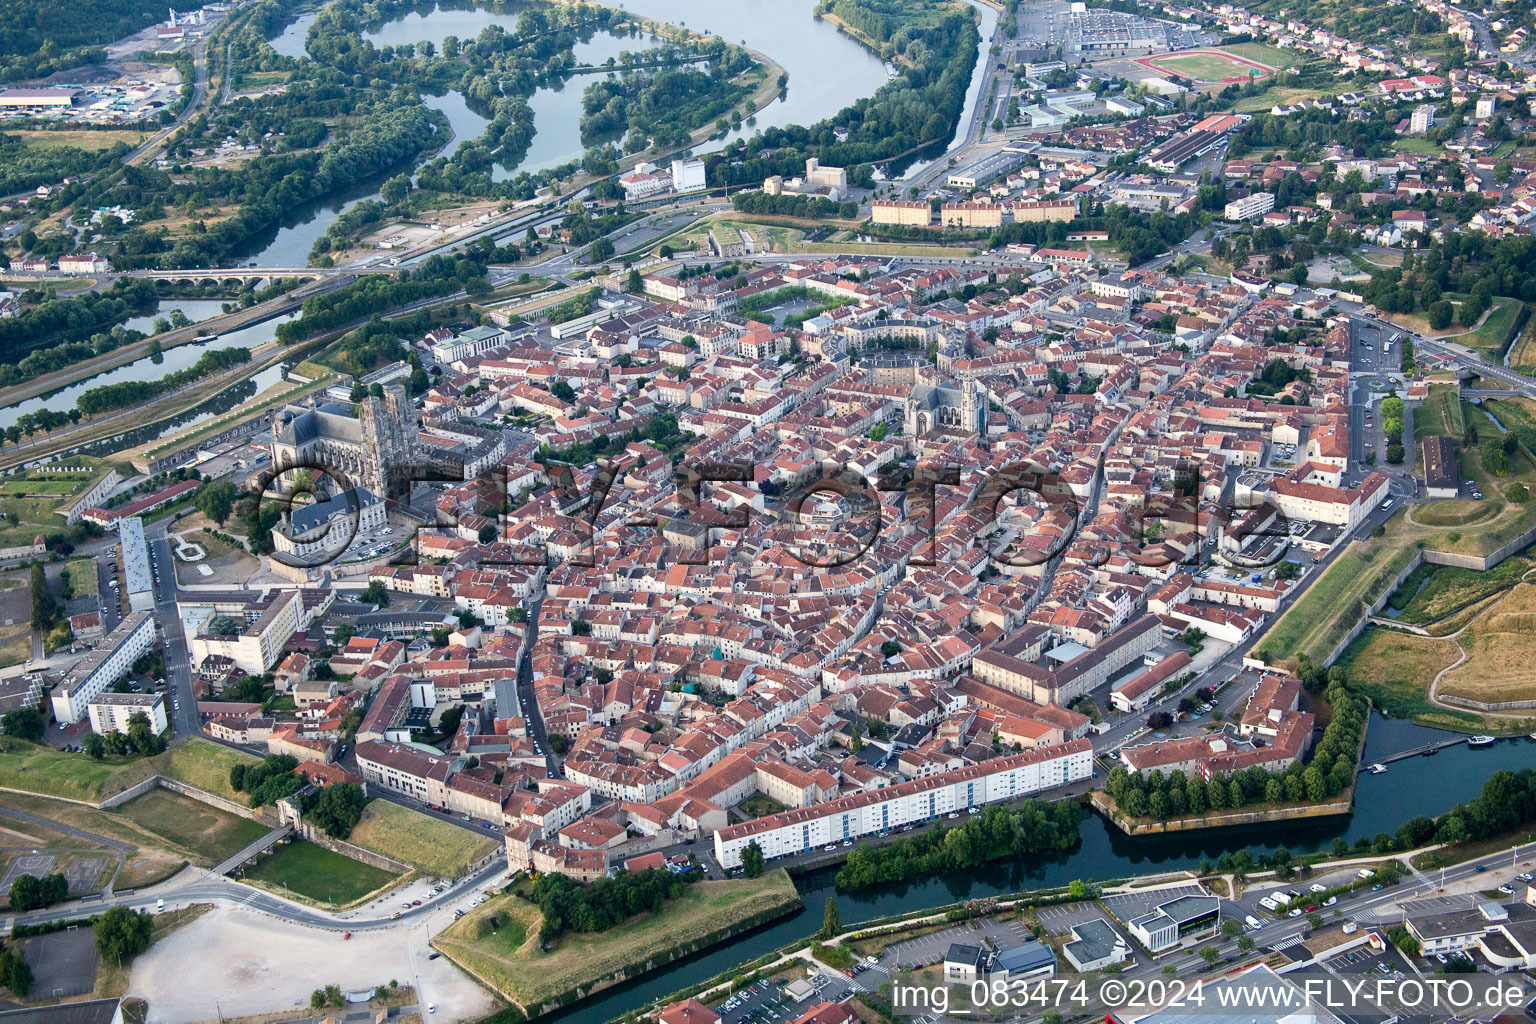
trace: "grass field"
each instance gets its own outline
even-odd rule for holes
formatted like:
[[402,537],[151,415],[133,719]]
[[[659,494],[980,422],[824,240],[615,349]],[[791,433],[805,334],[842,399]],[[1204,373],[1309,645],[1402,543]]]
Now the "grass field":
[[1393,142],[1392,147],[1396,152],[1404,152],[1430,156],[1438,155],[1442,148],[1433,141],[1426,138],[1412,137],[1400,137]]
[[387,885],[398,876],[390,872],[352,859],[305,841],[292,841],[279,846],[271,853],[262,855],[255,865],[246,869],[244,878],[262,883],[278,891],[290,893],[315,903],[340,906],[357,900]]
[[259,822],[222,811],[207,804],[161,788],[156,788],[112,810],[148,832],[164,839],[186,853],[193,862],[207,866],[219,863],[261,837],[269,830]]
[[1283,49],[1256,42],[1247,42],[1224,45],[1217,48],[1221,51],[1271,66],[1281,68],[1296,62],[1296,55]]
[[62,525],[57,511],[84,492],[109,469],[106,461],[84,456],[71,456],[69,462],[70,467],[78,467],[78,471],[31,475],[19,478],[9,477],[0,489],[0,511],[4,517],[0,526],[0,547],[29,543],[40,533],[55,532]]
[[1536,373],[1536,317],[1532,317],[1527,323],[1519,338],[1511,346],[1508,361],[1510,366],[1527,373]]
[[1494,299],[1493,310],[1477,329],[1458,338],[1461,343],[1476,349],[1493,353],[1501,352],[1514,329],[1522,305],[1518,300],[1511,298]]
[[1497,566],[1482,572],[1458,567],[1444,566],[1435,568],[1399,616],[1401,622],[1420,625],[1445,617],[1494,593],[1513,587],[1522,575],[1534,566],[1528,552],[1508,558]]
[[[639,915],[620,926],[601,933],[565,933],[551,952],[540,950],[538,934],[542,918],[536,907],[514,896],[495,897],[433,938],[432,945],[526,1010],[573,989],[639,963],[664,964],[674,949],[757,915],[796,906],[800,899],[786,872],[776,869],[756,879],[699,882],[687,887],[681,900],[669,901],[660,913]],[[495,917],[501,926],[493,933],[488,922]]]
[[426,874],[446,878],[456,878],[468,873],[470,867],[498,847],[497,837],[489,832],[479,834],[388,801],[376,799],[368,802],[360,821],[351,834],[350,841],[365,849],[392,857]]
[[147,137],[146,133],[133,130],[23,130],[6,132],[11,135],[19,136],[33,149],[75,148],[92,152],[109,149],[120,141],[135,148]]
[[1536,400],[1517,396],[1504,399],[1485,399],[1483,404],[1487,410],[1509,429],[1517,431],[1524,429],[1536,431]]
[[1322,98],[1325,94],[1316,88],[1274,86],[1256,95],[1239,97],[1231,106],[1233,113],[1248,113],[1267,112],[1277,104],[1291,105],[1302,101]]
[[1148,58],[1143,62],[1156,68],[1174,72],[1203,83],[1220,82],[1229,78],[1247,80],[1251,75],[1259,81],[1270,77],[1266,72],[1241,61],[1224,57],[1215,51],[1171,56],[1159,56]]
[[68,799],[96,802],[159,773],[226,797],[238,799],[228,784],[229,767],[238,762],[253,763],[254,757],[198,737],[176,745],[153,758],[105,758],[98,762],[83,754],[68,754],[54,748],[15,739],[0,739],[0,787]]
[[99,595],[99,582],[95,559],[79,559],[68,563],[63,570],[71,582],[73,592],[77,595]]
[[66,754],[54,748],[8,738],[0,741],[0,786],[45,795],[93,802],[141,781],[154,773],[147,760],[106,758],[97,762],[82,754]]
[[[1388,320],[1431,338],[1453,338],[1459,343],[1483,352],[1494,353],[1501,351],[1513,330],[1520,311],[1521,301],[1510,297],[1494,297],[1491,310],[1476,330],[1469,330],[1458,323],[1442,331],[1432,330],[1426,317],[1419,314],[1387,314]],[[1464,294],[1446,293],[1444,297],[1458,309]]]
[[1515,587],[1505,599],[1492,606],[1476,619],[1461,637],[1469,659],[1447,674],[1441,685],[1441,693],[1487,702],[1536,699],[1536,675],[1529,670],[1536,661],[1536,584],[1522,584]]
[[1404,532],[1404,517],[1399,513],[1389,520],[1387,536],[1352,542],[1281,617],[1256,645],[1261,657],[1273,664],[1293,665],[1303,653],[1316,664],[1322,664],[1353,627],[1362,607],[1378,599],[1413,559],[1416,550],[1397,536]]
[[1428,638],[1371,626],[1348,647],[1338,661],[1349,673],[1351,687],[1368,696],[1378,708],[1398,717],[1411,718],[1425,725],[1468,731],[1481,726],[1481,719],[1473,715],[1449,711],[1429,703],[1427,696],[1429,687],[1438,672],[1455,662],[1459,652],[1454,641]]
[[[252,824],[260,835],[260,826],[163,790],[156,790],[123,806],[131,809],[132,816],[118,809],[100,810],[83,804],[17,793],[6,793],[2,799],[7,808],[135,847],[115,884],[118,889],[165,877],[186,862],[208,867],[216,863],[213,854],[223,837]],[[199,817],[206,811],[221,816],[217,824],[205,818],[200,829],[177,824],[176,816]],[[90,844],[79,837],[59,833],[59,838],[48,838],[45,845],[74,848]],[[200,849],[195,841],[206,836],[216,848]],[[0,817],[0,826],[17,827],[21,824]],[[166,828],[168,834],[152,831],[151,826]],[[161,799],[139,802],[158,794]],[[183,845],[178,840],[191,840],[193,845]]]
[[150,760],[158,762],[156,772],[204,790],[236,801],[244,801],[242,797],[231,788],[228,781],[230,768],[237,763],[251,764],[257,760],[254,756],[201,738],[194,738],[173,747],[165,753]]

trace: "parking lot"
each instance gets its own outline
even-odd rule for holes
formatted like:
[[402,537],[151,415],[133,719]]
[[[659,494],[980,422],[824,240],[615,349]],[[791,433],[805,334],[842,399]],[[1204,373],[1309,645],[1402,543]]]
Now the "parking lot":
[[755,983],[716,1007],[716,1011],[721,1015],[722,1024],[774,1024],[793,1017],[792,1006],[783,999],[781,987],[764,979]]
[[1103,909],[1091,900],[1037,909],[1035,915],[1045,927],[1055,934],[1064,936],[1073,926],[1095,919],[1108,919]]
[[1211,894],[1198,884],[1183,885],[1141,892],[1119,894],[1105,897],[1102,903],[1122,922],[1127,922],[1148,912],[1156,906],[1170,901],[1181,896],[1203,896]]
[[952,944],[963,943],[975,945],[989,943],[997,949],[1018,945],[1031,939],[1032,935],[1022,921],[1015,920],[1003,921],[983,919],[934,933],[910,939],[887,948],[881,959],[881,966],[893,970],[932,965],[941,962]]

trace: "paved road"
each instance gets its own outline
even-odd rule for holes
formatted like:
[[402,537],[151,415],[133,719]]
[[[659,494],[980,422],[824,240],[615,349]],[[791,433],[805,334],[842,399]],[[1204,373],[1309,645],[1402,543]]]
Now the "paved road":
[[135,852],[137,847],[45,818],[32,815],[9,808],[0,806],[0,814],[9,817],[48,828],[52,830],[83,839],[91,843],[127,852]]
[[121,905],[137,910],[154,908],[162,898],[169,908],[201,903],[243,906],[266,913],[285,921],[333,931],[357,931],[396,926],[405,927],[449,902],[488,886],[506,874],[505,860],[494,860],[484,868],[447,888],[438,896],[387,918],[352,918],[305,906],[199,869],[186,869],[169,881],[144,892],[126,896],[112,896],[84,907],[76,903],[57,906],[45,911],[11,916],[9,923],[33,924],[72,919],[109,907]]
[[166,711],[178,736],[197,736],[202,734],[187,646],[177,606],[175,565],[170,542],[165,536],[170,520],[159,520],[148,527],[151,568],[159,577],[153,586],[155,605],[154,613],[164,640],[165,674],[172,706]]
[[173,123],[162,128],[124,158],[125,165],[138,163],[151,153],[157,151],[168,137],[197,113],[207,93],[207,73],[206,42],[199,41],[194,50],[194,74],[193,93],[189,101]]

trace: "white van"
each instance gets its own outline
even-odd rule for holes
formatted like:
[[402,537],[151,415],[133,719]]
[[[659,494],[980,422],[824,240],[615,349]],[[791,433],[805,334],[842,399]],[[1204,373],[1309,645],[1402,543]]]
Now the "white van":
[[1244,923],[1251,929],[1256,930],[1262,927],[1262,922],[1257,918],[1251,915],[1245,917]]
[[161,899],[157,899],[156,908],[156,912],[160,913],[164,911],[165,907],[164,898],[159,898]]

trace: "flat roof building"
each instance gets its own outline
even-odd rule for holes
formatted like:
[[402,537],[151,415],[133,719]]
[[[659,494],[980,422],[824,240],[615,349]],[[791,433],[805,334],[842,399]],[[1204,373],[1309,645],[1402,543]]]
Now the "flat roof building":
[[64,681],[51,696],[55,719],[62,724],[72,724],[87,716],[90,702],[129,672],[134,662],[154,645],[156,634],[155,623],[149,612],[133,610],[99,646],[84,657],[66,674]]
[[1148,913],[1131,920],[1128,925],[1132,935],[1154,954],[1215,934],[1220,922],[1219,900],[1216,896],[1198,895],[1185,895],[1158,906]]
[[148,546],[141,518],[135,516],[122,519],[118,525],[121,553],[124,571],[124,587],[130,608],[135,611],[150,611],[154,606],[153,580]]
[[1101,969],[1111,964],[1123,962],[1130,957],[1129,943],[1103,918],[1095,918],[1070,926],[1071,940],[1063,945],[1062,951],[1068,962],[1079,973]]
[[168,726],[163,694],[159,692],[147,693],[103,693],[89,701],[88,710],[92,731],[103,736],[113,732],[128,733],[129,719],[136,713],[144,713],[152,730],[157,735],[163,733]]
[[13,108],[66,108],[74,106],[79,90],[73,89],[35,88],[33,89],[7,89],[0,92],[0,107]]

